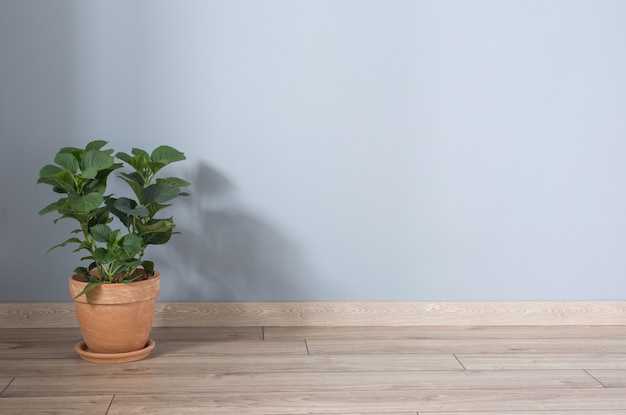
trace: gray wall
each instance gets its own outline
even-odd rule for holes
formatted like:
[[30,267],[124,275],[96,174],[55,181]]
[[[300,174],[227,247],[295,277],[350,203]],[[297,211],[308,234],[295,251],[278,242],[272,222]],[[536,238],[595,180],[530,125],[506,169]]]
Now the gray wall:
[[103,137],[119,150],[169,143],[184,151],[190,160],[173,172],[193,180],[192,197],[173,212],[183,233],[166,249],[156,249],[155,260],[164,277],[161,300],[622,300],[626,291],[626,195],[624,185],[626,174],[626,25],[625,1],[444,1],[336,1],[42,1],[0,0],[0,181],[2,193],[0,204],[0,301],[67,301],[66,279],[77,262],[68,248],[43,255],[48,247],[65,238],[71,224],[51,225],[52,216],[38,217],[36,211],[52,200],[48,189],[34,184],[40,167],[51,160],[57,148]]

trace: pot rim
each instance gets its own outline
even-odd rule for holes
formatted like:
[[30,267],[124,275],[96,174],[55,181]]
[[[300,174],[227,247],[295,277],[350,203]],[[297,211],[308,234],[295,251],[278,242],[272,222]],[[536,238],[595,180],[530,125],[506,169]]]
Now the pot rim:
[[118,304],[148,301],[156,298],[160,291],[160,274],[156,270],[153,275],[144,280],[127,283],[103,283],[86,294],[76,297],[87,285],[87,281],[81,281],[75,278],[83,274],[74,274],[69,277],[69,284],[70,294],[75,302],[94,304]]

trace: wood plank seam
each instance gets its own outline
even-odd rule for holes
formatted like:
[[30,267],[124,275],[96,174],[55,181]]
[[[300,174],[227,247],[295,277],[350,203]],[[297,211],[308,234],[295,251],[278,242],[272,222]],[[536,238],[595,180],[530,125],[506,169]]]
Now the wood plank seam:
[[604,388],[606,388],[608,387],[604,384],[597,378],[590,373],[589,372],[587,369],[583,369],[584,372],[597,382]]
[[105,413],[105,415],[107,415],[111,409],[112,406],[115,400],[116,396],[116,394],[113,394],[110,400],[109,404]]
[[2,396],[7,389],[8,389],[15,379],[15,377],[13,377],[3,389],[0,393],[0,396]]
[[465,371],[467,371],[467,369],[460,359],[456,356],[458,355],[454,353],[452,353],[452,356],[457,360],[459,364],[463,369]]

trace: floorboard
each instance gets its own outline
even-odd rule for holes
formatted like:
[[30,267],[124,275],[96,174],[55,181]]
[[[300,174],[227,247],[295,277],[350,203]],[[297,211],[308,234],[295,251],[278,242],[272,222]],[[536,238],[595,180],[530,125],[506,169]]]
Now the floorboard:
[[179,414],[198,413],[209,408],[212,415],[253,414],[303,414],[318,413],[329,414],[361,412],[402,412],[449,411],[464,412],[489,410],[495,414],[505,411],[535,411],[539,410],[560,411],[566,410],[579,411],[589,415],[596,410],[621,410],[626,414],[626,395],[623,390],[595,388],[591,390],[579,389],[547,390],[478,390],[460,391],[414,390],[406,391],[390,390],[374,392],[370,391],[359,391],[290,392],[173,394],[149,395],[116,395],[108,415],[135,414],[170,414],[175,412]]
[[[235,356],[223,356],[209,355],[193,357],[176,357],[160,355],[157,349],[152,358],[120,365],[92,365],[72,357],[63,361],[63,372],[64,376],[127,375],[131,374],[163,376],[168,375],[182,375],[228,373],[255,373],[342,372],[370,372],[436,370],[463,370],[463,367],[453,355],[441,354],[340,356],[282,355],[256,356],[243,355]],[[5,360],[0,368],[0,377],[26,376],[47,376],[57,373],[59,366],[59,359],[40,358],[35,361],[28,359]]]
[[39,396],[44,389],[50,395],[59,396],[111,394],[157,394],[163,391],[170,393],[244,393],[269,391],[286,393],[297,392],[318,392],[340,390],[347,392],[358,391],[370,391],[374,393],[403,390],[412,391],[428,390],[523,389],[585,389],[590,390],[604,387],[584,371],[510,371],[485,372],[469,371],[400,371],[396,372],[329,372],[227,374],[213,373],[169,376],[133,375],[70,377],[59,383],[59,376],[45,377],[17,377],[4,392],[4,396]]
[[165,327],[153,329],[152,337],[158,344],[151,357],[141,361],[114,365],[102,365],[84,362],[72,351],[81,334],[76,328],[0,328],[0,414],[100,414],[105,415],[128,414],[297,415],[611,415],[626,414],[626,326],[526,326],[392,327],[388,326],[326,327],[295,327]]
[[388,340],[378,339],[351,339],[329,340],[307,339],[306,343],[310,354],[384,354],[419,353],[450,353],[454,354],[469,353],[491,353],[495,354],[526,353],[561,353],[574,354],[578,353],[613,354],[625,352],[626,339],[588,339],[584,338],[570,339],[491,339],[485,338],[475,339],[469,338],[467,339],[408,339],[402,340],[392,339]]
[[0,414],[13,415],[47,415],[51,414],[68,415],[84,415],[88,414],[99,415],[107,415],[113,396],[104,396],[64,396],[60,397],[46,396],[24,398],[18,397],[16,398],[0,396]]
[[264,339],[329,339],[333,340],[342,339],[362,339],[365,332],[367,339],[380,339],[384,340],[399,339],[537,339],[626,339],[626,326],[466,326],[451,327],[431,326],[409,327],[376,326],[364,328],[360,327],[310,327],[303,326],[299,327],[264,327]]
[[626,369],[626,353],[595,353],[591,352],[587,353],[564,353],[552,352],[550,353],[538,353],[530,354],[526,353],[494,354],[490,353],[478,354],[467,354],[461,353],[455,355],[467,370],[508,370],[531,369],[541,370],[562,369]]

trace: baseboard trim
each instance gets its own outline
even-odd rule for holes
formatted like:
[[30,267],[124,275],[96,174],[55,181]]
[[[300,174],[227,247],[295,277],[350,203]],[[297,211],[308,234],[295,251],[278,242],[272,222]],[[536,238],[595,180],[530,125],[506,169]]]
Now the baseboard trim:
[[[521,325],[626,325],[626,302],[591,301],[587,302],[162,302],[158,304],[154,323],[154,327],[206,327],[229,326],[498,326]],[[52,328],[77,326],[73,303],[0,303],[0,328]]]

